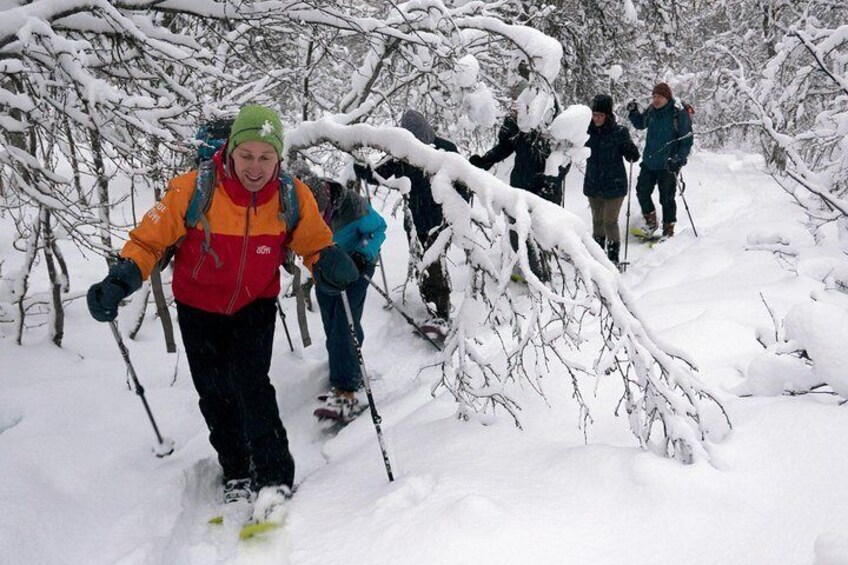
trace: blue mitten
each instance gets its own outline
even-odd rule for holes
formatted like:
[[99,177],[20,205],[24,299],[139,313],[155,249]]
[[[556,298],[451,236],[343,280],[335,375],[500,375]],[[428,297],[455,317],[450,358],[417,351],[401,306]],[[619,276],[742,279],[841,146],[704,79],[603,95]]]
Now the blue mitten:
[[349,255],[336,245],[321,250],[319,260],[314,265],[313,272],[316,283],[326,292],[333,294],[343,291],[351,284],[359,278],[360,274],[356,265]]
[[91,286],[87,294],[87,302],[90,313],[95,320],[103,322],[113,321],[116,317],[119,302],[140,288],[142,281],[142,275],[137,265],[132,260],[122,259],[110,268],[109,273],[102,281]]

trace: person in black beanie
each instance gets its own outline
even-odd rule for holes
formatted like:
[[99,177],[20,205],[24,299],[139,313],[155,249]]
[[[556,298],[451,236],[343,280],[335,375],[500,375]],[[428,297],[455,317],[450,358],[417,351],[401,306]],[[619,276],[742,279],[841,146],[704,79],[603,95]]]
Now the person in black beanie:
[[[385,179],[393,177],[409,179],[410,189],[407,198],[411,221],[404,220],[404,227],[410,240],[410,252],[415,254],[416,244],[423,255],[437,239],[445,224],[442,208],[433,198],[430,176],[420,168],[395,158],[387,158],[373,170],[369,166],[356,163],[352,166],[356,177],[370,183],[376,183],[374,173]],[[447,330],[450,318],[451,306],[450,300],[451,286],[445,258],[441,256],[423,269],[418,280],[419,292],[430,316],[424,325],[438,329],[440,333]],[[409,109],[402,114],[400,126],[413,134],[418,141],[446,152],[459,153],[456,145],[438,135],[422,113]],[[470,193],[463,185],[454,185],[465,200],[470,199]]]
[[583,188],[584,195],[588,197],[592,214],[593,239],[605,250],[609,259],[618,267],[621,237],[618,222],[619,213],[628,189],[628,182],[624,161],[635,162],[641,157],[639,151],[633,142],[628,131],[624,126],[617,124],[613,111],[613,102],[611,96],[604,94],[597,94],[591,102],[592,122],[588,128],[589,140],[584,144],[592,150],[587,162]]

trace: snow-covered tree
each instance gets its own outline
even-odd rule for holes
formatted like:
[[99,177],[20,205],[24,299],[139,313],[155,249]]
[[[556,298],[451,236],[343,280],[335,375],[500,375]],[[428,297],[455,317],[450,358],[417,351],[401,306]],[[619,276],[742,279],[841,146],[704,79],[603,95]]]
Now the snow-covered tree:
[[[432,261],[452,247],[466,257],[466,291],[442,361],[440,383],[454,394],[463,418],[503,408],[520,423],[519,408],[509,391],[514,381],[535,383],[549,371],[570,380],[584,418],[589,418],[580,388],[583,377],[617,375],[622,379],[622,399],[633,431],[643,446],[686,462],[709,457],[709,437],[728,422],[718,402],[698,381],[684,355],[658,343],[636,315],[633,302],[578,220],[560,208],[506,185],[454,154],[450,156],[417,143],[408,132],[391,127],[405,108],[416,107],[462,144],[497,123],[506,91],[520,73],[530,82],[519,100],[519,122],[526,128],[541,128],[554,144],[553,166],[579,157],[588,121],[588,108],[563,109],[556,82],[563,65],[563,44],[526,25],[516,2],[347,2],[141,1],[125,4],[70,1],[16,5],[6,10],[0,36],[2,149],[0,153],[5,208],[18,214],[28,260],[22,275],[14,277],[17,301],[23,309],[27,278],[37,252],[46,246],[55,252],[52,233],[104,254],[117,247],[111,236],[126,229],[109,216],[116,199],[109,189],[114,174],[131,178],[141,187],[157,190],[190,153],[193,129],[202,119],[231,112],[247,101],[276,105],[293,126],[286,134],[287,158],[297,152],[328,174],[339,174],[349,159],[337,150],[366,158],[375,150],[407,161],[432,175],[434,195],[445,211],[446,227],[422,261]],[[506,284],[516,263],[528,274],[528,244],[533,240],[545,251],[556,274],[548,284],[530,277],[529,296],[519,296]],[[597,32],[612,46],[616,27],[633,20],[632,4],[614,22]],[[453,188],[454,182],[466,184],[477,197],[471,208]],[[606,55],[583,76],[613,67],[619,54]],[[508,242],[510,229],[520,235],[517,253]],[[620,73],[596,75],[603,82]],[[584,88],[601,88],[594,78]],[[600,10],[586,10],[600,19]]]

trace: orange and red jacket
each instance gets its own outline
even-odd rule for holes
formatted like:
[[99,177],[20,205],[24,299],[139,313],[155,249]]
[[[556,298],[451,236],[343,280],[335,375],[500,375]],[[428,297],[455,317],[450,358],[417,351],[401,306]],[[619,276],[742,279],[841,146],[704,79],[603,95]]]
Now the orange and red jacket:
[[295,178],[295,192],[299,205],[299,221],[292,233],[288,235],[279,197],[280,183],[276,176],[257,193],[248,192],[236,177],[226,172],[222,162],[222,150],[213,158],[217,164],[216,185],[209,209],[206,213],[211,237],[209,249],[204,246],[205,234],[202,224],[187,228],[184,219],[194,190],[197,171],[190,171],[171,180],[166,194],[144,217],[138,227],[131,231],[120,255],[134,261],[146,280],[167,248],[185,236],[175,254],[172,286],[175,299],[179,302],[208,312],[231,314],[258,298],[276,297],[280,290],[279,266],[285,260],[287,247],[299,255],[310,270],[318,258],[320,250],[332,245],[332,234],[318,211],[317,205],[309,188]]

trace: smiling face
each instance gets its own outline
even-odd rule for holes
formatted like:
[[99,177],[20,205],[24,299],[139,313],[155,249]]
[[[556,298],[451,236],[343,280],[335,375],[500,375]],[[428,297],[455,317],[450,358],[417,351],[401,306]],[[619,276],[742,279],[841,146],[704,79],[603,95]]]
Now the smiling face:
[[279,158],[275,148],[271,144],[261,141],[246,141],[233,148],[232,157],[236,176],[245,188],[251,192],[259,192],[272,178],[276,174]]

